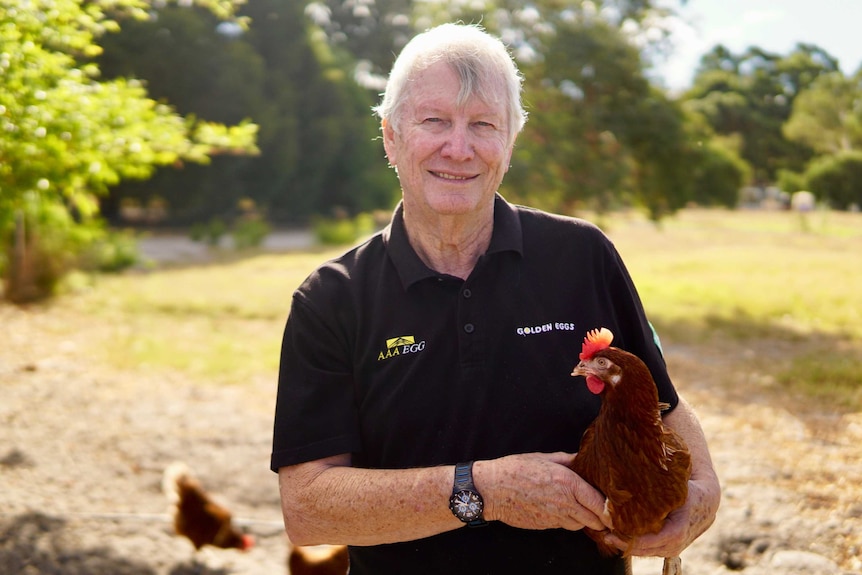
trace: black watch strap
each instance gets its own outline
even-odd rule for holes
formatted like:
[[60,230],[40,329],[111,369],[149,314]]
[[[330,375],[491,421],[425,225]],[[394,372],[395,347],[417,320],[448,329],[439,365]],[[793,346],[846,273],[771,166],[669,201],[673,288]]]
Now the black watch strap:
[[463,490],[476,491],[473,481],[472,474],[472,469],[474,462],[458,463],[455,468],[453,492],[455,492]]

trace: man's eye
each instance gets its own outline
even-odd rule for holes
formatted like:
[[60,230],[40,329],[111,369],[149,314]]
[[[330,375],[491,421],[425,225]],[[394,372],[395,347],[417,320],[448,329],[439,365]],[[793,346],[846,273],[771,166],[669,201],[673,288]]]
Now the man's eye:
[[424,120],[425,123],[438,123],[442,122],[442,119],[435,117],[429,117]]

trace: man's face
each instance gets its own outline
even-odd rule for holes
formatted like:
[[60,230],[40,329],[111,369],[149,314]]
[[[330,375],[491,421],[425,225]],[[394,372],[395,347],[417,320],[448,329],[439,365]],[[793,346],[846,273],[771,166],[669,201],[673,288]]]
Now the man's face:
[[384,121],[383,129],[385,150],[390,163],[397,168],[404,197],[405,208],[413,213],[430,211],[438,215],[464,215],[493,203],[493,198],[508,168],[513,146],[509,139],[507,110],[503,102],[487,103],[473,96],[461,107],[456,105],[460,85],[458,75],[445,63],[436,63],[416,77],[410,89],[409,100],[404,103],[397,133]]

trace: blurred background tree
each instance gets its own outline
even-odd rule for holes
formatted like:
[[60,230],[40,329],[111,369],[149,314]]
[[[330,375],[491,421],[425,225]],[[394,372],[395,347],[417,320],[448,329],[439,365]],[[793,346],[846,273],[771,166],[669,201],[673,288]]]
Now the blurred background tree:
[[778,171],[782,169],[800,171],[813,156],[813,149],[804,141],[787,139],[782,128],[789,120],[797,97],[812,86],[819,76],[840,73],[836,60],[815,45],[799,44],[791,54],[782,56],[751,47],[742,54],[736,55],[719,45],[703,57],[694,79],[692,87],[683,97],[691,109],[700,113],[705,117],[716,134],[740,136],[742,145],[740,155],[752,168],[753,184],[763,186],[775,181]]
[[[98,197],[123,178],[148,178],[155,166],[183,160],[206,163],[213,152],[255,153],[256,125],[244,120],[232,126],[182,117],[168,105],[149,98],[143,84],[132,78],[101,79],[97,65],[87,61],[99,53],[98,37],[118,27],[114,15],[132,18],[146,17],[146,4],[137,0],[110,1],[111,15],[101,3],[78,0],[0,0],[0,64],[4,84],[0,96],[0,114],[3,124],[0,142],[0,233],[6,281],[5,297],[15,301],[38,299],[50,294],[57,280],[86,250],[106,237],[100,224]],[[226,1],[210,1],[208,8],[228,17],[234,7]]]
[[215,217],[234,220],[240,199],[251,198],[268,218],[283,223],[302,223],[315,214],[326,213],[338,208],[353,213],[392,205],[396,187],[382,158],[382,145],[375,142],[378,126],[371,113],[374,96],[356,82],[350,72],[351,57],[338,46],[328,43],[323,32],[304,18],[304,3],[280,0],[256,0],[239,9],[239,14],[251,22],[247,30],[225,25],[202,9],[173,5],[154,10],[149,20],[129,22],[119,34],[106,37],[99,65],[107,77],[141,76],[154,97],[172,102],[181,112],[224,122],[234,122],[247,114],[261,126],[257,141],[262,153],[254,157],[218,157],[207,167],[181,164],[161,169],[147,182],[126,182],[116,186],[103,208],[116,221],[122,201],[131,197],[144,206],[154,197],[164,198],[169,207],[169,224],[184,225]]
[[445,21],[478,22],[509,45],[525,77],[525,101],[530,118],[518,142],[502,192],[512,200],[563,213],[637,208],[657,221],[688,204],[737,206],[741,187],[784,185],[788,192],[809,188],[823,201],[845,210],[859,204],[855,168],[862,132],[862,88],[859,75],[845,78],[835,58],[817,46],[801,44],[784,56],[752,47],[737,55],[720,45],[704,56],[690,89],[682,94],[670,94],[654,79],[652,64],[669,50],[667,23],[674,7],[656,0],[483,0],[468,3],[437,0],[255,0],[246,4],[224,0],[170,2],[139,0],[0,0],[0,34],[4,88],[0,96],[0,231],[4,247],[0,270],[14,284],[22,245],[56,254],[26,274],[55,278],[71,266],[117,268],[134,259],[130,237],[113,233],[120,225],[167,226],[224,233],[249,219],[243,205],[253,205],[257,227],[320,224],[322,217],[353,218],[380,208],[389,210],[400,196],[396,177],[385,163],[377,119],[371,114],[395,56],[416,32]]

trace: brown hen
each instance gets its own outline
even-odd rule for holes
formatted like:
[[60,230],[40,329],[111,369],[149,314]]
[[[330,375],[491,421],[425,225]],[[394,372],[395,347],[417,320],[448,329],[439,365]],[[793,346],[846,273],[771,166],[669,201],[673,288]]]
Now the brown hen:
[[197,550],[206,545],[227,549],[232,548],[244,551],[250,549],[254,544],[254,538],[241,532],[233,526],[231,513],[224,507],[216,502],[204,489],[185,464],[173,463],[165,469],[163,476],[163,491],[171,503],[171,512],[174,528],[176,533],[189,539]]
[[289,575],[347,575],[349,568],[349,558],[347,546],[339,545],[322,545],[318,546],[291,546],[288,558]]
[[[647,366],[635,355],[610,345],[614,335],[608,329],[590,331],[584,341],[579,363],[572,372],[572,376],[584,376],[590,392],[601,396],[602,402],[598,416],[584,433],[577,456],[572,467],[575,472],[605,495],[607,509],[612,520],[614,533],[632,546],[639,536],[659,532],[670,513],[684,504],[688,493],[688,481],[691,475],[691,455],[682,438],[671,429],[663,425],[661,411],[668,406],[659,402],[657,388]],[[595,541],[602,553],[608,556],[618,554],[619,550],[603,542],[605,533],[585,529],[585,533]],[[679,557],[665,558],[663,574],[682,573]],[[626,572],[631,574],[631,559],[626,549]]]

